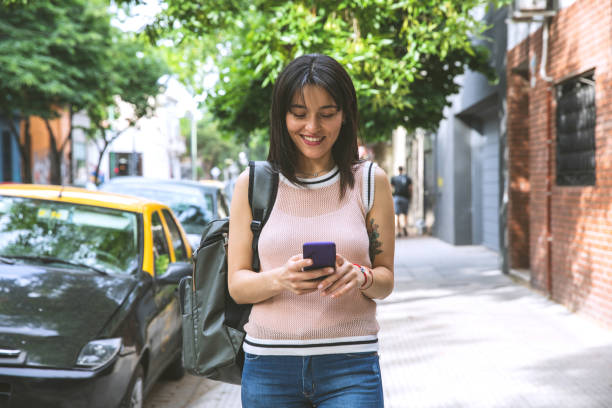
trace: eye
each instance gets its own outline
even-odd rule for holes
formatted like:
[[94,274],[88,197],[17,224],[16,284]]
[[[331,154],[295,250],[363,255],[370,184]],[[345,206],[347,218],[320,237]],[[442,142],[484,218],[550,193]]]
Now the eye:
[[337,110],[332,110],[334,111],[326,111],[319,113],[319,116],[322,118],[326,118],[326,119],[334,117],[338,112]]
[[323,119],[330,119],[334,117],[341,111],[340,107],[336,106],[325,106],[318,112],[318,116]]
[[304,112],[300,112],[290,111],[291,114],[295,117],[299,119],[302,119],[306,117],[306,114]]

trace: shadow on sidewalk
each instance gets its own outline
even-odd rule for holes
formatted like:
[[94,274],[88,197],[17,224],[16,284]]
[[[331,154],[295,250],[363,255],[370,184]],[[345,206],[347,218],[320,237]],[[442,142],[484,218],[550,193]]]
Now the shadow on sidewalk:
[[556,394],[574,403],[566,406],[610,407],[612,403],[612,351],[612,344],[601,346],[593,347],[570,353],[561,354],[556,357],[546,359],[524,367],[525,374],[529,377],[531,381],[541,389],[543,393]]

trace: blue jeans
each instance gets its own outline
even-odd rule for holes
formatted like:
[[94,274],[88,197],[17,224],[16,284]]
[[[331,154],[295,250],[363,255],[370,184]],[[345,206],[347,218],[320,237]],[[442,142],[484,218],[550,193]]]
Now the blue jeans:
[[290,408],[297,407],[342,408],[383,408],[384,403],[378,353],[362,353],[338,354],[307,356],[264,356],[245,353],[245,361],[242,378],[241,396],[243,408]]

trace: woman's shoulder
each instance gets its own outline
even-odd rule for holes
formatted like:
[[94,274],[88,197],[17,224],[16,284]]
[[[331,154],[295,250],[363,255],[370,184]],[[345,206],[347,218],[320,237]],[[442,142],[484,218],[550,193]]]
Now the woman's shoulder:
[[386,172],[379,166],[378,166],[376,162],[369,160],[361,160],[353,165],[353,170],[356,174],[361,173],[363,174],[364,172],[370,176],[378,179],[381,177],[387,177]]
[[381,189],[385,190],[385,186],[381,186],[381,183],[389,184],[385,171],[378,166],[372,161],[365,160],[357,163],[354,167],[359,185],[359,189],[361,192],[361,200],[367,213],[372,209],[376,192]]
[[362,177],[364,185],[371,186],[373,194],[374,188],[390,186],[390,184],[388,176],[384,169],[379,166],[374,162],[369,161],[365,161],[362,167]]
[[362,173],[363,171],[367,171],[367,170],[370,166],[374,167],[375,165],[376,164],[371,161],[367,160],[359,160],[352,165],[353,173],[356,174]]
[[242,199],[244,195],[245,198],[248,193],[249,177],[249,168],[246,168],[237,178],[234,184],[234,190],[232,196],[234,198]]
[[384,170],[384,169],[376,165],[375,166],[375,172],[374,172],[376,180],[379,181],[380,179],[384,179],[384,181],[388,183],[388,178],[387,174]]
[[248,186],[249,180],[249,169],[248,167],[240,173],[236,180],[235,186],[237,187],[239,186],[243,188],[244,188],[245,185]]

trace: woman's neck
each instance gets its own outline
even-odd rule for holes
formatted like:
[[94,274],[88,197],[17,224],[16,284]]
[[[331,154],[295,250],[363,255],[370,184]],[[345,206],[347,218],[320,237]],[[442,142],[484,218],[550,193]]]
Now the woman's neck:
[[304,163],[296,168],[296,176],[303,178],[312,178],[321,176],[330,171],[335,167],[335,162],[331,159],[323,163],[316,163],[312,162],[308,163]]

